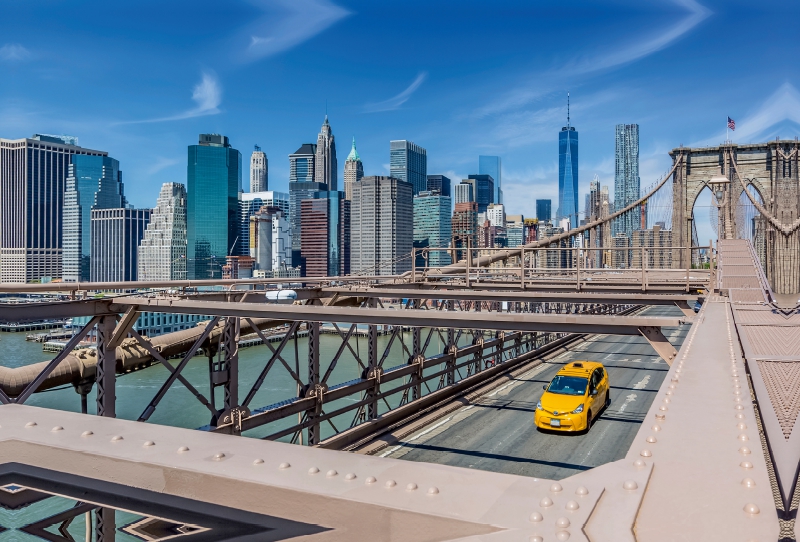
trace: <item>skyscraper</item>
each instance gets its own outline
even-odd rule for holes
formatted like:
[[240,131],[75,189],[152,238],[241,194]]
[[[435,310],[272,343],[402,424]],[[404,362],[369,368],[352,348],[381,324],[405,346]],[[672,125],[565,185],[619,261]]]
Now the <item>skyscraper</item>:
[[186,189],[184,185],[179,183],[164,183],[138,249],[138,280],[145,281],[185,280],[187,273],[186,258],[187,246]]
[[322,127],[317,140],[315,162],[315,176],[314,181],[318,183],[322,183],[327,186],[326,190],[330,191],[334,191],[338,190],[338,170],[336,153],[335,140],[326,114]]
[[571,228],[576,228],[578,223],[578,132],[570,125],[569,106],[569,95],[568,93],[567,116],[567,125],[563,127],[559,135],[559,196],[557,216],[558,219],[565,217],[570,219]]
[[393,275],[402,273],[411,269],[410,253],[413,247],[413,186],[409,183],[393,177],[379,176],[367,176],[354,185],[351,216],[351,267],[353,273],[384,275]]
[[45,277],[62,277],[62,222],[65,185],[71,156],[76,154],[99,156],[108,156],[105,152],[86,149],[77,146],[77,138],[69,136],[47,136],[37,134],[28,139],[10,140],[0,138],[0,282],[27,282]]
[[241,152],[232,148],[227,137],[217,134],[200,134],[199,144],[188,146],[187,193],[187,272],[189,279],[202,279],[221,278],[223,267],[229,254],[238,254],[238,245],[247,243],[247,239],[240,239],[240,230],[238,197],[242,187],[242,167]]
[[[421,249],[431,247],[445,247],[449,246],[452,225],[451,218],[452,201],[450,197],[442,195],[435,191],[425,191],[414,197],[413,203],[414,237],[414,248]],[[449,265],[452,261],[450,255],[445,251],[428,251],[427,266],[434,267]],[[425,265],[426,261],[422,254],[418,253],[416,259],[416,264],[419,268]]]
[[494,180],[490,175],[482,174],[476,175],[469,175],[467,179],[462,180],[462,183],[466,183],[472,185],[472,191],[473,199],[478,205],[478,213],[485,213],[489,204],[494,203]]
[[503,197],[501,185],[501,159],[497,156],[485,156],[481,155],[479,158],[479,174],[491,176],[494,181],[494,188],[493,203],[503,204]]
[[258,145],[255,145],[254,150],[251,156],[250,169],[250,192],[262,192],[268,190],[268,158]]
[[125,206],[125,200],[121,174],[118,161],[107,156],[71,154],[64,196],[62,241],[63,245],[63,280],[68,282],[89,281],[91,268],[91,209],[121,208]]
[[304,199],[301,203],[301,258],[302,276],[316,277],[345,275],[350,273],[351,243],[350,218],[351,202],[345,199],[342,191],[320,191],[315,193],[313,199]]
[[536,199],[536,217],[539,222],[550,222],[552,218],[551,205],[551,199]]
[[290,173],[289,182],[315,182],[315,163],[317,148],[315,144],[305,143],[294,153],[289,155],[290,163]]
[[407,140],[396,140],[390,142],[390,176],[410,183],[412,184],[414,195],[427,189],[427,153],[425,149]]
[[[477,218],[478,213],[477,208],[477,203],[474,202],[456,203],[452,219],[452,234],[453,248],[464,248],[468,246],[475,247],[478,227]],[[459,250],[455,252],[457,261],[465,258],[467,253],[463,250]]]
[[250,256],[255,262],[257,271],[262,271],[265,277],[279,275],[281,270],[286,271],[291,265],[291,240],[289,220],[286,212],[281,208],[269,206],[262,206],[250,219]]
[[91,269],[90,273],[92,282],[124,282],[137,280],[138,266],[138,247],[143,237],[151,215],[151,209],[113,208],[115,209],[92,209],[91,214]]
[[250,237],[250,218],[263,207],[277,207],[283,211],[283,215],[288,220],[290,209],[290,197],[288,193],[275,191],[240,193],[239,198],[239,203],[240,239],[244,240],[244,243],[237,243],[238,250],[233,254],[245,256],[250,255],[250,249],[247,241]]
[[455,194],[455,203],[457,204],[461,203],[474,202],[473,185],[463,181],[456,185],[454,190]]
[[[639,128],[637,124],[620,124],[616,126],[615,141],[615,169],[614,204],[617,209],[622,209],[639,199],[640,191],[639,164]],[[628,239],[632,238],[634,231],[640,229],[640,215],[634,211],[620,216],[615,222],[613,236],[623,232]]]
[[438,191],[443,196],[448,197],[452,197],[451,190],[451,180],[447,177],[443,175],[427,175],[427,191]]
[[353,138],[352,147],[344,166],[344,180],[345,198],[348,200],[352,200],[352,194],[353,184],[360,181],[364,175],[363,165],[356,148],[355,138]]

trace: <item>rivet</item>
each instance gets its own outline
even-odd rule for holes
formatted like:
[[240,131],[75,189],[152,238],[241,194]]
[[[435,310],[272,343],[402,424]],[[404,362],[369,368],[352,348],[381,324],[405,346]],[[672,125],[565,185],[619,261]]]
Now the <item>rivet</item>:
[[579,486],[576,490],[575,494],[581,496],[589,495],[588,494],[588,489],[583,486]]
[[316,467],[312,467],[308,469],[308,474],[313,475],[319,473],[319,469]]
[[747,429],[747,425],[741,422],[736,426],[738,430],[742,431]]
[[413,491],[417,489],[418,488],[417,484],[412,482],[412,483],[407,484],[406,489],[408,491]]
[[646,442],[651,443],[656,443],[656,439],[655,437],[651,435],[646,438]]
[[153,441],[147,441],[142,445],[145,447],[150,447],[155,445],[155,442]]
[[353,480],[357,478],[357,476],[353,473],[348,473],[345,477],[346,480]]
[[326,476],[329,477],[334,477],[338,475],[338,473],[336,470],[332,469],[328,471],[327,470]]
[[37,423],[32,421],[26,423],[25,427],[28,427],[26,428],[37,426]]
[[742,441],[746,441],[750,439],[749,438],[746,434],[741,434],[738,436],[738,440]]
[[[278,468],[282,470],[287,469],[291,467],[291,464],[287,462],[283,462],[279,464]],[[255,461],[260,461],[261,460],[257,460]],[[257,462],[254,462],[254,463],[255,464]]]
[[738,396],[739,395],[741,395],[741,391],[739,389],[735,389],[734,392],[734,394]]
[[643,457],[651,457],[652,455],[651,451],[647,449],[643,449],[642,451],[641,449],[640,455]]
[[737,410],[743,410],[744,406],[740,404],[736,404],[734,408]]
[[663,400],[664,403],[669,404],[671,402],[670,398],[666,397]]
[[666,418],[665,414],[660,413],[656,413],[655,415],[656,419],[660,421],[664,421]]
[[632,480],[628,480],[623,483],[623,488],[626,490],[634,490],[638,489],[638,485],[636,481]]
[[187,446],[182,446],[178,448],[177,452],[180,453],[184,453],[190,450],[189,449]]
[[749,503],[744,506],[744,512],[747,514],[752,515],[756,515],[760,513],[760,510],[758,506],[752,503]]
[[368,484],[373,484],[377,482],[377,480],[374,476],[370,476],[366,478],[365,483]]
[[565,506],[566,509],[572,511],[579,509],[579,504],[575,501],[569,501]]
[[670,396],[674,394],[673,390],[667,390],[665,394],[665,395]]
[[220,452],[220,453],[215,454],[212,458],[213,460],[218,461],[219,461],[225,458],[226,456],[225,454]]
[[663,405],[659,407],[659,410],[663,412],[663,411],[667,411],[668,409],[668,407]]
[[567,529],[570,525],[570,520],[565,517],[561,517],[556,520],[556,528],[563,529]]
[[641,459],[638,459],[633,462],[633,466],[637,468],[641,468],[646,467],[646,463],[645,461]]
[[745,415],[742,413],[736,413],[735,418],[740,419],[745,419]]
[[734,399],[735,403],[741,403],[742,401],[741,397],[735,397]]
[[741,483],[744,486],[748,488],[754,488],[756,484],[754,480],[750,478],[744,478]]
[[56,426],[52,428],[51,431],[54,432],[62,431],[64,428],[61,426]]
[[537,535],[531,535],[529,538],[529,542],[544,542],[544,540],[541,536]]
[[113,442],[124,440],[125,439],[121,436],[117,435],[112,437],[111,440]]
[[656,424],[654,425],[653,425],[651,429],[656,432],[661,431],[661,429],[660,425]]
[[430,487],[428,490],[427,494],[430,495],[435,495],[439,493],[439,489],[436,487]]
[[389,488],[396,486],[396,482],[393,480],[388,480],[385,484],[386,487]]
[[745,455],[749,455],[751,452],[749,448],[743,446],[738,450],[740,454]]
[[93,435],[93,431],[89,430],[82,432],[81,436],[85,437]]
[[537,512],[532,512],[529,517],[529,521],[534,523],[543,521],[543,517],[541,513]]
[[561,530],[563,531],[558,531],[556,534],[556,538],[559,542],[563,542],[567,541],[570,537],[570,533],[567,531]]
[[542,507],[545,508],[549,507],[553,505],[553,501],[548,497],[545,497],[541,499],[539,504],[541,508]]
[[744,468],[745,469],[751,469],[753,468],[753,464],[751,462],[747,461],[744,461],[740,463],[740,467]]
[[553,483],[549,488],[551,492],[557,493],[562,491],[563,487],[558,483]]

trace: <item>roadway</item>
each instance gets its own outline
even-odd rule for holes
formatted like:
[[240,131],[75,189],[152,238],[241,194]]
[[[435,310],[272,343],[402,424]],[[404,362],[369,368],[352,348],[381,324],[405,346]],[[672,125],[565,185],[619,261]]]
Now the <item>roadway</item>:
[[[472,404],[430,424],[376,455],[414,461],[434,463],[549,479],[561,479],[609,462],[624,458],[668,370],[668,366],[642,337],[632,336],[594,335],[551,360],[546,361]],[[534,411],[543,391],[541,386],[548,382],[563,365],[573,360],[587,360],[602,361],[609,373],[612,402],[587,434],[569,435],[538,432],[533,425]],[[677,328],[663,328],[664,334],[678,350],[691,326],[684,325]],[[674,307],[650,307],[640,314],[648,316],[681,316],[680,310]]]

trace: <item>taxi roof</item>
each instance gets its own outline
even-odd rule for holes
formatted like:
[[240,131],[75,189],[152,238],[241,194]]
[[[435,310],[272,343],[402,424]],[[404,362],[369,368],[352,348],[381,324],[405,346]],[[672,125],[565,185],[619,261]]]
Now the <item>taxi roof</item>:
[[603,367],[602,363],[590,361],[577,360],[579,361],[574,361],[567,364],[558,371],[557,375],[581,376],[588,377],[597,367]]

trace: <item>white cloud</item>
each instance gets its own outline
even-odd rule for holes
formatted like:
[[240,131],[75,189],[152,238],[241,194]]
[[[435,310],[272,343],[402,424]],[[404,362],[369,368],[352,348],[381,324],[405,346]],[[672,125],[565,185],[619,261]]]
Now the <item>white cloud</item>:
[[380,102],[365,105],[364,112],[377,112],[393,110],[397,109],[408,100],[415,91],[420,87],[427,77],[427,72],[421,72],[411,84],[403,91],[390,99]]
[[10,62],[24,61],[31,57],[31,52],[20,44],[10,43],[11,44],[6,44],[0,47],[0,60]]
[[126,124],[149,123],[172,121],[217,114],[221,112],[219,106],[222,100],[222,89],[216,76],[210,72],[203,72],[201,81],[193,88],[192,98],[198,106],[182,113],[170,116],[143,120],[122,122],[116,124]]
[[[315,36],[351,13],[347,10],[327,0],[259,0],[254,3],[265,11],[265,15],[249,26],[239,36],[240,41],[246,41],[242,60],[249,62],[273,55],[289,49]],[[275,13],[275,7],[281,13],[278,17]]]
[[158,157],[152,165],[146,170],[147,174],[152,175],[158,172],[175,165],[179,164],[182,160],[178,158],[172,158]]

